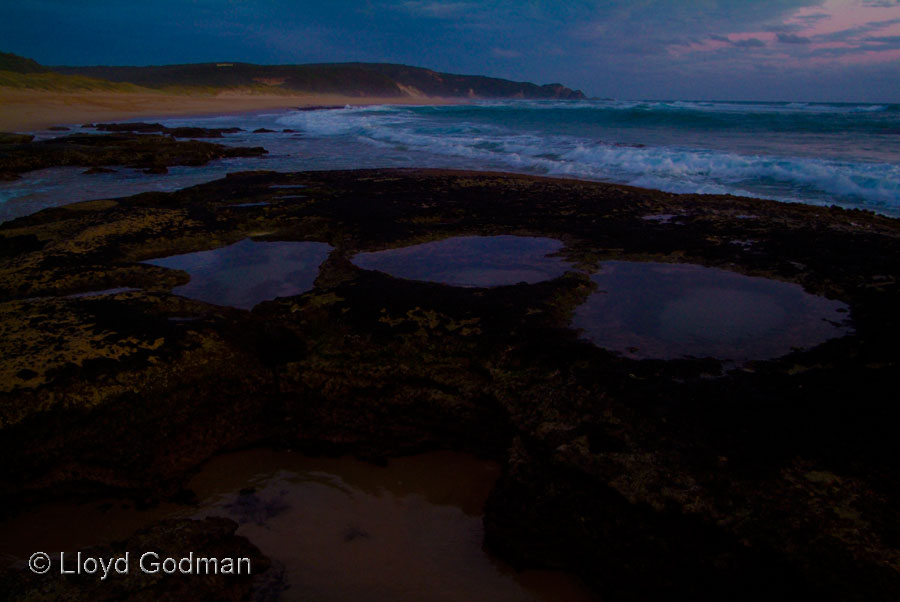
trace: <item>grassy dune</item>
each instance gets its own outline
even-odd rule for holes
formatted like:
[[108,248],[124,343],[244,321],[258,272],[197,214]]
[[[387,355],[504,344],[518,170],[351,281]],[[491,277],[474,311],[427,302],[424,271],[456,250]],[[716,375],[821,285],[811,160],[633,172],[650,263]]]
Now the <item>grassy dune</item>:
[[90,91],[119,92],[129,93],[140,92],[152,92],[147,88],[128,83],[113,82],[96,78],[77,75],[67,75],[51,72],[20,73],[11,71],[0,70],[0,87],[5,87],[17,89],[38,90],[58,92],[73,91],[83,92]]

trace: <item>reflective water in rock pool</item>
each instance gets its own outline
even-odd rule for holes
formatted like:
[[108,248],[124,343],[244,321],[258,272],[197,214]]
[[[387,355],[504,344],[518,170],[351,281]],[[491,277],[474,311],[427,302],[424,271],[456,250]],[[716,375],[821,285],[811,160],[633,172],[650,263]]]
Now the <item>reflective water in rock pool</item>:
[[0,526],[5,535],[1,550],[7,561],[25,558],[36,549],[53,552],[78,550],[103,541],[124,538],[133,531],[167,516],[228,516],[240,524],[238,531],[284,569],[285,588],[280,600],[365,601],[580,601],[597,600],[576,577],[553,571],[515,571],[483,550],[482,506],[500,471],[498,464],[455,452],[437,452],[390,460],[385,468],[347,458],[311,458],[286,451],[250,450],[221,455],[206,463],[188,485],[201,501],[199,507],[188,510],[170,504],[142,512],[120,502],[44,505]]
[[657,358],[708,357],[736,361],[760,360],[778,357],[798,348],[810,348],[831,338],[845,335],[852,331],[848,323],[848,307],[843,303],[807,293],[798,285],[696,265],[641,262],[608,261],[602,263],[600,271],[591,277],[598,288],[576,312],[572,324],[597,345],[636,359]]
[[145,263],[187,271],[192,279],[187,284],[173,289],[173,293],[186,297],[210,303],[248,309],[263,301],[285,296],[297,295],[312,289],[320,265],[327,257],[332,247],[326,243],[310,242],[258,242],[247,239],[231,245],[212,250],[184,254],[149,260]]
[[433,282],[466,287],[487,287],[516,284],[523,282],[531,284],[560,276],[570,268],[570,264],[558,257],[549,257],[564,247],[561,241],[549,238],[506,235],[494,236],[462,236],[405,247],[357,254],[352,260],[355,265],[364,269],[381,271],[400,278]]
[[82,298],[106,295],[112,295],[140,290],[138,289],[127,287],[118,287],[109,289],[95,291],[91,291],[66,295],[67,298]]

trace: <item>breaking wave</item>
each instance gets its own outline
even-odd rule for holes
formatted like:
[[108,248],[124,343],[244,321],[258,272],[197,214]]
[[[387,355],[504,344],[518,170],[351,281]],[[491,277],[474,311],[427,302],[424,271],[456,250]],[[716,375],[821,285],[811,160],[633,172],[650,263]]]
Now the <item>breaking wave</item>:
[[532,173],[612,181],[676,192],[732,194],[823,204],[841,204],[897,213],[900,208],[900,150],[883,143],[900,124],[896,106],[824,103],[747,103],[584,101],[520,101],[432,107],[381,107],[299,112],[281,117],[278,122],[319,138],[341,138],[391,151],[415,155],[422,166],[442,166],[441,158],[452,158],[474,168],[505,169]]

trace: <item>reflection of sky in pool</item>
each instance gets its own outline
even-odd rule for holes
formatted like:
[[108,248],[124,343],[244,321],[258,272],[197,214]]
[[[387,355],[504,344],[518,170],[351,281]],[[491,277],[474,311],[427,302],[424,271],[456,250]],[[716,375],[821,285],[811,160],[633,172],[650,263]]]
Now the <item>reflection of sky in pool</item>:
[[497,236],[472,236],[456,237],[407,247],[358,254],[351,261],[360,268],[384,272],[396,277],[469,287],[485,287],[538,282],[558,277],[569,269],[570,264],[558,258],[546,256],[563,248],[563,242],[548,238],[501,235]]
[[575,577],[555,571],[516,571],[483,549],[483,505],[501,470],[496,463],[453,452],[435,452],[390,460],[384,467],[349,458],[310,458],[293,452],[258,449],[218,455],[201,466],[185,487],[196,494],[199,506],[187,508],[167,502],[143,510],[117,499],[78,503],[60,501],[33,506],[13,520],[0,521],[4,536],[0,543],[0,559],[8,564],[26,559],[36,548],[55,555],[122,538],[163,518],[225,516],[239,523],[237,534],[246,537],[280,568],[287,588],[276,598],[281,601],[452,602],[588,602],[596,599]]
[[849,333],[851,329],[842,323],[847,319],[847,307],[842,303],[806,293],[799,285],[761,278],[696,265],[610,261],[601,263],[601,271],[591,277],[599,288],[576,312],[572,326],[583,330],[586,337],[597,345],[637,359],[651,358],[710,357],[738,361],[773,358],[789,353],[795,348],[810,348],[828,339]]
[[222,248],[149,260],[147,263],[188,272],[192,278],[188,284],[174,288],[173,293],[186,297],[210,303],[248,309],[265,300],[300,294],[312,289],[320,265],[326,258],[333,247],[325,243],[311,242],[256,242],[248,239]]
[[[239,531],[271,558],[283,564],[290,588],[282,594],[282,600],[451,601],[568,601],[592,599],[573,579],[560,573],[542,572],[519,575],[483,550],[482,506],[500,468],[495,464],[459,454],[443,452],[390,460],[387,467],[376,467],[351,459],[307,459],[277,452],[240,453],[210,462],[204,472],[220,489],[226,480],[231,483],[220,498],[198,512],[198,517],[216,513],[236,520],[241,526]],[[250,485],[253,493],[234,493]],[[207,488],[197,479],[198,489]]]

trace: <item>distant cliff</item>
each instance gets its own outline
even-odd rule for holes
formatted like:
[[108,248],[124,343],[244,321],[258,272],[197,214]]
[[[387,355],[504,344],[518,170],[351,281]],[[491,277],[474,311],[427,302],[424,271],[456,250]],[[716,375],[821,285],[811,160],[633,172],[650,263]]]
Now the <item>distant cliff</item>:
[[193,87],[218,88],[270,88],[274,91],[320,93],[329,93],[353,96],[402,97],[415,96],[438,97],[557,99],[581,99],[586,97],[581,91],[570,89],[560,84],[539,85],[481,76],[457,75],[437,72],[427,69],[402,65],[373,63],[351,63],[288,65],[261,65],[229,62],[139,67],[51,67],[57,73],[82,76],[116,82],[133,84],[149,88]]

